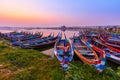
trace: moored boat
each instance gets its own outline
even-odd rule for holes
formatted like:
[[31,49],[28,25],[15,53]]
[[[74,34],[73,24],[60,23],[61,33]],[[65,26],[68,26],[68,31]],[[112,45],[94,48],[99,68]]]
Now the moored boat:
[[74,52],[73,46],[72,45],[69,41],[69,39],[68,41],[66,37],[64,34],[65,39],[63,39],[59,38],[59,39],[55,44],[54,49],[54,53],[60,64],[63,69],[64,67],[65,71],[68,67],[73,58]]
[[22,37],[20,37],[19,36],[18,41],[16,41],[12,42],[13,45],[18,46],[22,43],[28,41],[32,40],[39,39],[43,36],[43,33],[38,34],[40,35],[30,35]]
[[41,37],[43,33],[39,32],[35,32],[34,34],[30,32],[11,32],[9,33],[1,33],[1,37],[7,40],[10,40],[11,42],[15,42],[19,40],[23,41],[31,39],[33,39]]
[[58,35],[54,37],[54,33],[53,35],[50,34],[49,36],[37,39],[31,40],[26,41],[22,43],[20,43],[21,48],[26,48],[24,49],[33,48],[39,48],[45,45],[52,44],[54,44],[60,35],[58,33]]
[[103,43],[109,46],[111,46],[115,48],[120,49],[120,38],[116,38],[110,37],[112,38],[105,39],[100,36],[100,40],[104,42]]
[[106,45],[107,44],[104,44],[98,40],[96,39],[92,39],[91,43],[94,50],[98,51],[102,51],[101,50],[105,52],[106,58],[111,61],[118,64],[119,66],[120,64],[120,50],[114,48]]
[[42,47],[51,46],[55,44],[55,42],[62,36],[59,34],[55,37],[49,38],[48,40],[41,42],[37,44],[29,46],[32,48],[38,48]]
[[102,72],[104,70],[105,66],[105,61],[106,63],[105,57],[103,52],[101,52],[99,53],[103,56],[100,56],[100,60],[97,54],[92,48],[88,42],[83,41],[81,37],[79,36],[73,36],[72,41],[72,42],[74,46],[74,51],[77,56],[78,56],[81,61],[87,64],[94,65],[96,69],[100,72]]

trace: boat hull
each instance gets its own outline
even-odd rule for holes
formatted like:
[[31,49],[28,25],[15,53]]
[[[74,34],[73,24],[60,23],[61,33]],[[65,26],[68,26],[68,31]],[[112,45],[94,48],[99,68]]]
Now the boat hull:
[[[59,39],[55,44],[54,49],[54,54],[58,60],[59,63],[64,70],[66,70],[69,66],[69,65],[73,58],[74,52],[74,50],[70,42],[66,39],[61,39],[63,40]],[[66,51],[64,50],[66,46],[68,47]]]

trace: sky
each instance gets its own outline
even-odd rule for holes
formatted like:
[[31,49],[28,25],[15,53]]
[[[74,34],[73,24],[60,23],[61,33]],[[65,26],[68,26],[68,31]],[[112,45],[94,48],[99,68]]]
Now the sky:
[[120,0],[0,0],[0,26],[5,26],[22,27],[26,26],[27,27],[31,27],[35,26],[42,27],[58,27],[63,25],[70,26],[94,26],[113,25],[120,25]]

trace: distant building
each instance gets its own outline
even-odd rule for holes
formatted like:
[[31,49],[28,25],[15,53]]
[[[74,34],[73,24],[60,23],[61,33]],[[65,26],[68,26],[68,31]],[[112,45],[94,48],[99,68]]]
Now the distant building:
[[61,26],[61,30],[64,31],[66,31],[67,27],[66,29],[66,26]]

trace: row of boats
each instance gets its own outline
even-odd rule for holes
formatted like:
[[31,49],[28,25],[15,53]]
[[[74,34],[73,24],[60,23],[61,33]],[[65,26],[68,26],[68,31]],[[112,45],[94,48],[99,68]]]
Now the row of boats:
[[60,33],[59,32],[57,36],[54,36],[54,33],[50,33],[49,35],[45,36],[44,37],[42,32],[31,33],[25,32],[12,32],[10,33],[1,33],[0,36],[5,39],[11,41],[11,43],[15,46],[20,46],[22,48],[27,49],[34,48],[38,48],[48,46],[53,44],[54,46],[54,44],[58,39],[60,37]]
[[[104,69],[106,64],[106,59],[118,64],[119,66],[120,64],[120,48],[115,46],[120,46],[119,44],[120,40],[120,36],[119,35],[116,37],[110,35],[106,35],[108,37],[107,40],[104,38],[103,37],[100,33],[97,32],[97,34],[95,33],[86,32],[82,32],[77,35],[76,37],[75,33],[71,39],[70,37],[71,43],[69,41],[66,37],[64,33],[64,39],[59,38],[59,40],[55,43],[54,50],[55,55],[57,58],[61,66],[66,70],[68,67],[73,58],[73,55],[77,55],[79,59],[83,62],[87,64],[92,65],[101,73]],[[113,44],[109,43],[109,39],[110,41],[111,39],[116,41],[112,41],[112,43],[115,43],[113,47],[112,45]],[[109,44],[111,44],[111,45],[112,46],[108,45],[108,42]],[[103,35],[105,36],[105,34]],[[115,33],[114,35],[116,35]],[[119,42],[116,42],[117,41]]]
[[37,48],[49,46],[54,45],[54,53],[60,64],[65,70],[67,69],[70,63],[73,59],[74,55],[77,55],[79,59],[83,62],[87,64],[92,65],[100,72],[104,71],[106,60],[107,59],[111,61],[120,65],[120,35],[115,33],[111,35],[111,34],[96,32],[91,32],[85,31],[87,32],[79,32],[79,34],[75,35],[75,34],[69,39],[68,40],[66,36],[64,33],[64,38],[62,38],[62,33],[58,33],[55,37],[54,34],[55,33],[50,33],[49,35],[45,36],[44,37],[42,32],[31,33],[25,32],[18,32],[4,33],[0,33],[0,36],[5,39],[11,41],[12,44],[16,46],[21,46],[19,47],[27,49],[30,48]]

